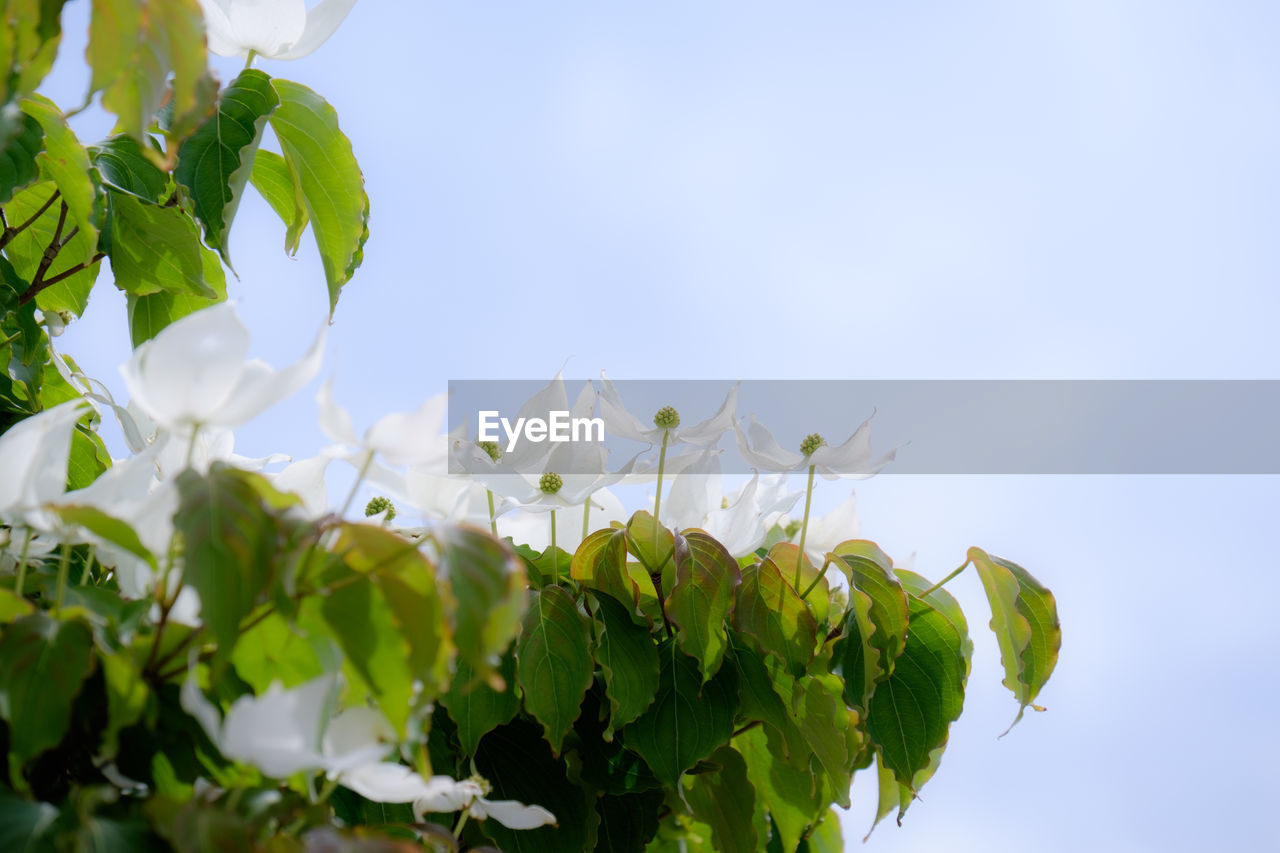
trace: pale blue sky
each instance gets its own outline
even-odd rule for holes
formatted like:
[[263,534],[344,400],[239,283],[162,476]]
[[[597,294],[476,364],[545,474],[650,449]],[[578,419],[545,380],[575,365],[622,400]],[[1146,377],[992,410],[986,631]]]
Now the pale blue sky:
[[[335,105],[365,171],[373,208],[365,264],[338,304],[326,371],[359,425],[443,390],[448,378],[548,378],[569,356],[571,374],[640,378],[1277,378],[1280,151],[1280,8],[1273,3],[1074,0],[1055,2],[494,4],[361,0],[335,38],[307,60],[259,66],[317,89]],[[1270,528],[1280,489],[1276,478],[884,478],[858,484],[864,533],[935,578],[955,567],[970,543],[1022,562],[1057,592],[1065,628],[1061,666],[1041,700],[1050,707],[996,743],[1016,707],[1004,689],[975,577],[952,582],[970,614],[978,649],[966,708],[940,770],[900,829],[882,825],[867,850],[1252,850],[1273,836],[1268,808],[1280,795],[1270,768],[1280,756],[1274,718],[1280,637],[1266,608],[1277,563]],[[265,358],[283,364],[303,352],[325,309],[323,278],[308,237],[295,261],[282,256],[283,229],[259,200],[246,198],[231,244],[241,281],[230,286]],[[91,372],[119,388],[114,366],[128,356],[122,297],[103,288],[62,343]],[[311,453],[322,444],[307,391],[243,431],[242,451]],[[77,102],[83,78],[65,66],[47,89],[62,104]],[[875,795],[860,782],[846,835],[861,838]],[[88,114],[78,123],[87,142],[102,124]],[[829,485],[818,501],[832,504],[846,492]],[[89,4],[67,7],[71,31]]]

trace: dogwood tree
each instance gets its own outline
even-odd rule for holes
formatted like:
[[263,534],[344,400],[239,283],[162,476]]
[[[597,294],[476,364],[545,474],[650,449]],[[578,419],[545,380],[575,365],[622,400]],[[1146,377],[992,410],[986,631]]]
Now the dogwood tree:
[[[369,207],[357,159],[332,107],[279,63],[317,50],[353,9],[353,0],[93,0],[87,55],[91,98],[118,119],[112,135],[85,143],[39,87],[60,52],[62,0],[3,0],[0,39],[0,455],[0,848],[7,850],[183,850],[831,851],[842,848],[838,814],[859,771],[878,778],[877,821],[896,809],[900,818],[936,771],[963,703],[972,647],[966,615],[943,586],[971,565],[983,586],[1017,718],[1034,703],[1056,664],[1061,635],[1053,594],[1020,565],[972,547],[960,568],[936,583],[899,565],[859,533],[853,501],[811,519],[815,472],[831,479],[871,476],[892,458],[872,452],[868,425],[785,449],[761,423],[738,417],[735,386],[701,412],[631,412],[609,379],[572,389],[558,376],[525,405],[532,414],[559,408],[598,416],[636,455],[611,469],[598,447],[528,445],[518,451],[444,432],[442,399],[383,417],[361,438],[326,385],[317,396],[319,424],[335,444],[312,459],[236,456],[233,430],[311,381],[319,366],[325,334],[293,364],[275,368],[250,357],[253,342],[228,299],[229,232],[244,192],[259,192],[281,218],[291,253],[309,230],[323,266],[330,313],[361,264]],[[95,286],[124,291],[134,352],[123,368],[129,400],[118,400],[58,347],[58,334],[81,315]],[[388,495],[358,506],[355,489],[331,501],[323,475],[336,462]],[[727,440],[758,473],[737,492],[723,494],[716,446]],[[654,486],[653,508],[627,514],[613,489],[641,477]],[[207,69],[207,52],[245,57],[245,69],[224,84]],[[113,460],[97,432],[104,418],[119,422],[129,453]],[[790,491],[787,473],[808,474],[803,491]]]

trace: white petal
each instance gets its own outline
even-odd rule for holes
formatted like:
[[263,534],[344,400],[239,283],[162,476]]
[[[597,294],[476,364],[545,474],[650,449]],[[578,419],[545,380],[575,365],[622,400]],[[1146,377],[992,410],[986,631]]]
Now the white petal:
[[434,776],[427,780],[428,791],[414,800],[413,808],[416,817],[420,822],[424,813],[449,813],[457,811],[471,804],[481,793],[478,784],[470,780],[458,781],[446,776]]
[[[322,743],[322,752],[330,771],[343,771],[373,764],[384,757],[396,740],[395,731],[381,712],[371,707],[355,707],[346,710],[330,721],[325,731]],[[400,802],[408,802],[415,797],[408,797]]]
[[333,35],[357,0],[324,0],[308,11],[304,33],[300,39],[289,49],[275,56],[275,58],[285,60],[298,59],[311,53]]
[[245,365],[241,376],[228,402],[209,418],[207,422],[229,426],[238,426],[247,422],[271,405],[291,395],[312,379],[320,369],[327,329],[322,327],[307,354],[299,362],[276,372],[260,361],[256,360]]
[[0,437],[0,512],[28,508],[53,500],[64,493],[72,435],[76,421],[88,411],[88,404],[78,399],[63,403],[19,422]]
[[862,423],[851,437],[842,444],[836,447],[823,446],[813,453],[810,460],[826,478],[833,479],[838,477],[857,478],[864,478],[872,476],[886,466],[896,456],[896,449],[877,459],[873,457],[870,440],[870,418]]
[[601,389],[598,396],[597,411],[604,421],[606,429],[610,434],[623,438],[652,444],[655,433],[661,439],[661,430],[647,426],[625,409],[613,384],[602,370],[601,375]]
[[231,0],[228,14],[235,41],[264,57],[271,58],[288,49],[302,38],[307,24],[307,14],[304,0]]
[[268,776],[283,778],[303,770],[321,769],[325,763],[319,751],[321,722],[329,717],[332,700],[336,690],[336,676],[324,675],[292,690],[284,690],[275,682],[260,696],[243,696],[231,706],[223,723],[223,737],[219,747],[226,757],[255,765]]
[[199,722],[208,737],[215,745],[220,742],[222,721],[217,709],[204,695],[199,686],[193,666],[189,672],[180,689],[180,703],[182,708]]
[[709,447],[718,442],[721,436],[735,426],[738,385],[736,383],[729,391],[716,414],[700,423],[683,429],[677,429],[674,437],[681,442],[701,447]]
[[447,407],[447,395],[442,394],[428,399],[417,411],[410,413],[392,413],[382,418],[373,425],[366,436],[365,446],[377,452],[393,465],[428,464],[437,458],[445,448],[431,439],[439,435]]
[[249,333],[237,317],[231,303],[222,303],[198,311],[172,324],[136,349],[132,357],[121,369],[126,385],[134,402],[160,425],[175,428],[206,421],[211,414],[227,403],[241,376],[250,341]]
[[750,466],[769,471],[788,471],[803,465],[805,457],[799,453],[792,453],[780,447],[770,431],[758,422],[753,414],[750,418],[748,433],[744,433],[738,424],[734,425],[737,444],[740,453]]
[[335,402],[332,391],[332,378],[324,382],[316,395],[316,402],[319,410],[318,417],[320,429],[330,440],[349,447],[357,447],[360,443],[355,433],[349,413]]
[[382,803],[408,803],[433,794],[436,789],[410,768],[394,762],[381,762],[357,767],[341,772],[337,778],[342,784],[369,800]]
[[711,451],[702,451],[693,462],[674,478],[668,494],[662,505],[662,522],[679,528],[702,527],[709,513],[720,508],[721,490],[720,465],[717,454]]
[[226,0],[199,0],[205,16],[207,43],[209,51],[221,56],[247,56],[247,49],[237,43],[233,29],[225,8]]
[[315,518],[324,514],[328,506],[327,489],[325,473],[332,456],[320,455],[312,458],[292,463],[281,471],[268,477],[273,486],[282,491],[296,495],[302,499],[303,507],[309,517]]
[[490,801],[478,797],[469,810],[471,815],[478,819],[492,818],[510,829],[525,830],[556,823],[555,816],[543,807],[536,805],[526,805],[513,800]]
[[[856,494],[852,495],[819,519],[811,519],[806,538],[806,554],[817,564],[824,560],[827,553],[840,543],[860,536],[860,519],[857,511]],[[793,541],[798,542],[798,531]]]

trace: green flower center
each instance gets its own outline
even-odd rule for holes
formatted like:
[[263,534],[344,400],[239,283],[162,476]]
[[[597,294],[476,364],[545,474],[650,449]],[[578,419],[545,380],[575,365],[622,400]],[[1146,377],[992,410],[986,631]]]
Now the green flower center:
[[550,494],[556,494],[563,486],[563,480],[561,476],[552,472],[547,472],[542,475],[539,481],[538,487],[543,493]]
[[378,496],[371,499],[365,507],[365,516],[370,517],[386,511],[386,515],[385,520],[389,522],[394,519],[397,513],[393,504],[386,496]]
[[812,433],[805,438],[800,445],[800,450],[805,457],[812,455],[818,449],[826,444],[825,440],[819,433]]
[[491,441],[478,442],[478,446],[490,457],[492,461],[497,462],[501,455],[501,451],[497,442]]
[[655,415],[653,419],[656,426],[665,429],[669,429],[677,427],[681,423],[677,410],[670,406],[664,406]]

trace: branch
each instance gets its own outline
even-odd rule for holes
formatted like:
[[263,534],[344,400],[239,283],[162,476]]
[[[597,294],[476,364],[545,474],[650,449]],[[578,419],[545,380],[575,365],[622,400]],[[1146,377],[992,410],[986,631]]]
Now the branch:
[[61,235],[68,209],[63,201],[60,212],[59,221],[50,245],[46,248],[31,284],[22,294],[19,299],[19,305],[25,304],[33,299],[43,290],[97,263],[105,257],[105,253],[96,253],[88,264],[81,262],[49,278],[43,277],[58,254],[80,231],[77,225],[63,239]]
[[2,233],[0,233],[0,249],[2,249],[18,234],[35,223],[60,195],[60,191],[55,190],[49,199],[27,220],[21,224],[15,227],[8,227],[6,224]]

